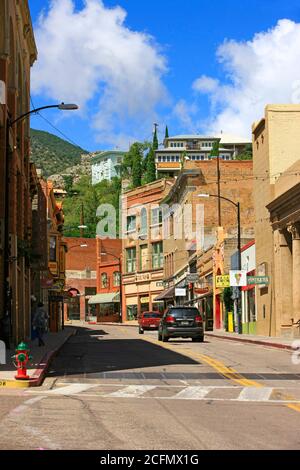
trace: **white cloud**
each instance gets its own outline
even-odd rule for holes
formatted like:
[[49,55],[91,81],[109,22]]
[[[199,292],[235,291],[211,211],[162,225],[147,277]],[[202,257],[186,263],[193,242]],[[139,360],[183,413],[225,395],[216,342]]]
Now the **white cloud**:
[[34,94],[42,94],[50,99],[77,102],[86,113],[92,116],[91,123],[97,134],[97,139],[103,143],[114,143],[125,126],[130,126],[129,135],[134,128],[151,128],[156,106],[166,99],[167,95],[162,78],[167,69],[165,59],[152,37],[144,33],[130,30],[125,25],[126,13],[121,7],[106,8],[101,0],[85,0],[84,6],[80,11],[76,11],[72,0],[52,0],[48,12],[40,17],[35,33],[40,57],[33,69],[32,86]]
[[175,104],[173,111],[173,115],[180,123],[182,127],[190,132],[197,132],[196,126],[194,118],[198,111],[197,105],[193,104],[189,104],[186,100],[182,99]]
[[194,81],[193,86],[192,86],[194,90],[203,93],[209,93],[214,91],[218,88],[219,84],[219,81],[210,77],[204,75]]
[[250,136],[252,123],[263,116],[265,104],[274,103],[290,103],[299,101],[300,91],[300,25],[290,20],[284,19],[279,21],[273,29],[255,35],[250,42],[225,41],[218,49],[217,56],[225,71],[228,83],[222,85],[212,78],[210,83],[209,77],[202,77],[194,82],[193,88],[202,93],[208,93],[211,106],[211,117],[201,125],[208,132],[220,132],[221,130],[239,135]]

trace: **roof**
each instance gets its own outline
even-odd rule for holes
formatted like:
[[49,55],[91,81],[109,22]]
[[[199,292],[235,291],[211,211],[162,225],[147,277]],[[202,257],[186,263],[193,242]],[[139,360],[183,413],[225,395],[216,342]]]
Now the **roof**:
[[248,144],[252,143],[251,139],[250,138],[242,137],[234,135],[222,133],[218,134],[214,135],[216,136],[190,135],[179,135],[170,137],[165,140],[213,140],[222,139],[219,141],[223,144]]
[[107,151],[99,152],[100,153],[95,152],[92,156],[92,162],[100,161],[105,158],[109,158],[107,157],[112,156],[124,157],[126,153],[125,151],[115,150],[109,150],[111,151]]
[[88,303],[91,305],[102,304],[119,303],[120,301],[120,294],[118,293],[111,293],[107,294],[98,294],[90,298]]

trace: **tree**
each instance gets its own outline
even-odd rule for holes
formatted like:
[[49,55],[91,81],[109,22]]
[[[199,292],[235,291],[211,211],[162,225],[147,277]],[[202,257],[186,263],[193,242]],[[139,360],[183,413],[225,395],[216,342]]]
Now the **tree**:
[[153,142],[152,147],[155,152],[156,149],[157,151],[159,146],[158,142],[157,131],[157,126],[155,126],[155,130],[153,138]]
[[135,188],[141,186],[142,182],[142,157],[137,147],[136,147],[133,154],[132,167],[132,182],[133,188]]
[[73,188],[73,179],[72,175],[65,175],[63,176],[64,184],[64,188],[67,193],[70,194]]
[[166,126],[165,135],[165,139],[169,138],[169,135],[168,126]]
[[220,142],[219,141],[215,141],[213,145],[212,151],[211,152],[210,157],[218,157],[219,155]]
[[147,160],[146,179],[146,183],[150,183],[156,180],[156,168],[155,157],[155,153],[153,148],[151,148],[147,156]]
[[253,149],[252,144],[247,144],[245,147],[244,151],[237,155],[236,159],[239,160],[252,160],[253,158]]
[[136,142],[132,144],[128,152],[125,154],[122,165],[122,177],[125,178],[132,179],[133,164],[135,155],[138,153],[140,156],[142,164],[142,169],[145,174],[146,170],[146,164],[144,156],[145,152],[147,152],[151,147],[151,143],[146,141],[144,142]]

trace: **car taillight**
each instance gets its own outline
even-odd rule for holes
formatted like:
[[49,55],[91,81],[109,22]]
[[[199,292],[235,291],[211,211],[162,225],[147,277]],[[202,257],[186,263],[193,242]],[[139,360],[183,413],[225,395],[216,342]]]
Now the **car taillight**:
[[197,316],[195,319],[196,323],[203,323],[203,320],[201,316]]
[[171,316],[167,316],[169,317],[166,317],[166,322],[169,323],[174,323],[175,322],[175,318]]

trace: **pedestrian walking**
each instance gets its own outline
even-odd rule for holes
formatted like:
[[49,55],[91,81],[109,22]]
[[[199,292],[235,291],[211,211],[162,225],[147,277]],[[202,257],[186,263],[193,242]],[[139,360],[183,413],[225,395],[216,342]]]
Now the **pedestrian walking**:
[[33,327],[36,330],[39,343],[39,347],[44,346],[45,346],[43,339],[44,334],[45,334],[48,329],[48,321],[49,317],[47,313],[43,303],[39,302],[41,303],[38,303],[37,309],[34,315],[33,322]]

